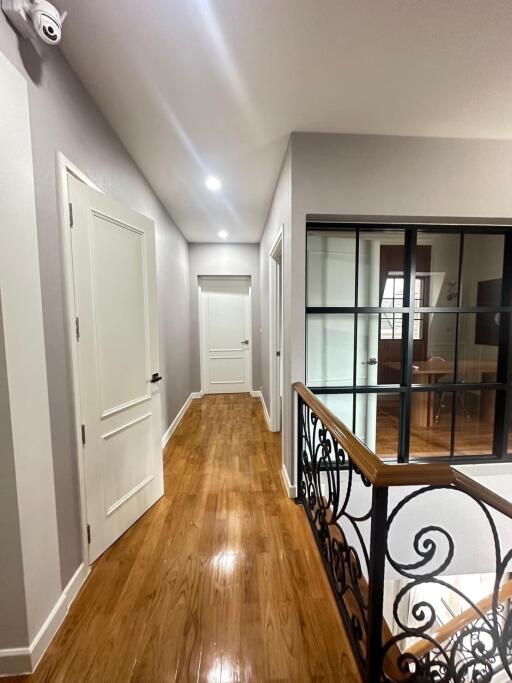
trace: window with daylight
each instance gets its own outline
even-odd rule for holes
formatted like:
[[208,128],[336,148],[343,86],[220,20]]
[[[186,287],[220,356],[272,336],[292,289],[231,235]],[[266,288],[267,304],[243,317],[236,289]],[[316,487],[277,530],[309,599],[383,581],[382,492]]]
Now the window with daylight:
[[382,459],[404,462],[411,460],[439,459],[477,462],[493,458],[512,461],[512,361],[512,248],[512,226],[368,225],[307,222],[306,384],[352,432]]
[[[383,308],[399,308],[403,306],[404,279],[403,274],[402,275],[387,277],[386,279],[381,303]],[[386,313],[381,316],[380,331],[380,339],[402,339],[402,315],[394,313]],[[424,279],[421,277],[415,277],[415,307],[422,307],[424,304],[423,296],[424,286]],[[416,313],[414,319],[413,340],[421,340],[423,331],[423,317],[421,313]]]

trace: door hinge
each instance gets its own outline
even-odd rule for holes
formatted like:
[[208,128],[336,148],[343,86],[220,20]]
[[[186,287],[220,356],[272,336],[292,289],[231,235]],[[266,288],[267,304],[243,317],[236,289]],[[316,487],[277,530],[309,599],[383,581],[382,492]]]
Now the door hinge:
[[91,533],[90,526],[91,525],[87,524],[87,536],[88,544],[92,543],[91,542]]
[[76,317],[75,321],[76,339],[78,342],[80,338],[80,326],[79,317]]
[[85,425],[82,424],[81,427],[81,434],[82,444],[85,445],[86,443],[86,436]]
[[74,227],[73,210],[73,206],[71,202],[69,204],[69,217],[70,227],[72,228]]
[[277,351],[276,354],[277,357],[280,357],[281,356],[281,352],[279,351]]

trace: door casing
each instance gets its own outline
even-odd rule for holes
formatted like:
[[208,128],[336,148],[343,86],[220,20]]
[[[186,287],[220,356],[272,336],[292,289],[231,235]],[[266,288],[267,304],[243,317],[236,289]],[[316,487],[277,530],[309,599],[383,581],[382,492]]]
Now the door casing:
[[[282,289],[283,281],[283,258],[284,254],[283,245],[283,225],[278,233],[269,253],[269,375],[270,399],[269,414],[271,432],[281,432],[280,389],[282,379],[283,355],[283,309],[282,302],[283,293]],[[277,337],[279,326],[281,331],[281,348],[278,348]],[[277,279],[280,271],[281,286],[279,291]],[[279,312],[278,297],[281,296],[281,309]],[[279,364],[277,356],[278,350],[281,355]],[[280,267],[277,262],[280,254]]]
[[102,192],[86,175],[61,152],[57,152],[56,157],[57,192],[59,213],[61,248],[64,282],[66,325],[68,342],[67,347],[71,370],[73,397],[73,409],[75,425],[75,438],[77,466],[79,487],[79,496],[81,523],[81,540],[83,561],[86,566],[90,566],[89,546],[88,541],[85,478],[81,432],[82,419],[81,415],[78,352],[76,341],[75,325],[76,313],[74,295],[74,284],[72,250],[71,245],[68,176],[72,176],[97,191]]

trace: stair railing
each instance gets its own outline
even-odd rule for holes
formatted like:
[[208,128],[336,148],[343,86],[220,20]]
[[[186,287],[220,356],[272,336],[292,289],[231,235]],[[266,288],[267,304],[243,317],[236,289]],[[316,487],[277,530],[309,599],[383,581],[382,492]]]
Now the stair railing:
[[[456,683],[491,681],[495,672],[501,669],[512,679],[512,611],[510,607],[510,575],[512,571],[512,503],[445,463],[412,464],[384,463],[372,452],[303,384],[294,384],[297,399],[298,502],[303,505],[325,566],[350,643],[364,681],[374,683],[382,681]],[[450,577],[463,574],[472,563],[479,573],[493,572],[493,592],[485,600],[475,600],[463,593]],[[434,589],[448,601],[454,599],[463,609],[458,618],[443,621],[440,608],[429,595]],[[401,586],[395,593],[388,587]]]

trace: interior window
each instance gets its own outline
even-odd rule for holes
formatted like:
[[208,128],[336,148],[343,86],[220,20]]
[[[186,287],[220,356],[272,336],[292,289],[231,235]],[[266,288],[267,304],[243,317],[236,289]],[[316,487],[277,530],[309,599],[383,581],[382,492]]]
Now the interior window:
[[[394,275],[387,277],[382,298],[382,307],[391,308],[399,308],[403,306],[404,281],[403,275]],[[398,313],[387,313],[382,315],[381,320],[380,339],[387,340],[394,340],[402,338],[402,314]],[[424,277],[417,277],[415,280],[414,303],[415,307],[420,307],[424,306]],[[414,313],[413,340],[421,340],[423,337],[423,315],[420,313]]]

